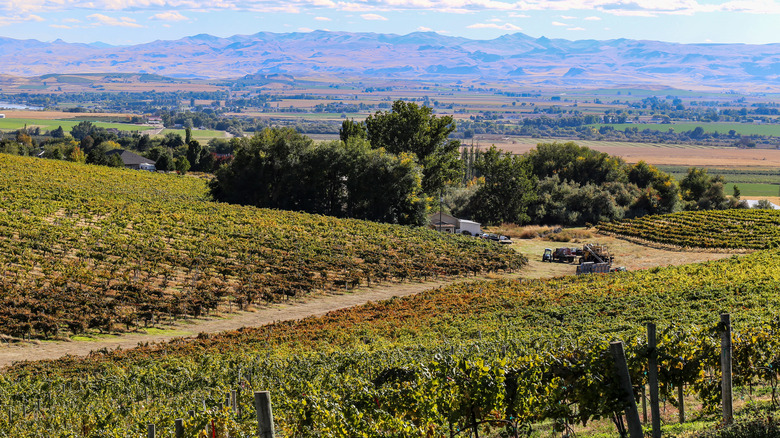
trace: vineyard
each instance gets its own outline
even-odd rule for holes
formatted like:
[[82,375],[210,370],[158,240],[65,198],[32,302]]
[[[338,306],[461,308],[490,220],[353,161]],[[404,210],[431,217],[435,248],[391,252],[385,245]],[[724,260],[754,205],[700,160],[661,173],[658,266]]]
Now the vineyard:
[[[774,311],[780,304],[780,263],[773,252],[764,251],[721,261],[600,276],[572,277],[545,280],[460,283],[412,296],[336,311],[323,317],[276,324],[123,351],[99,351],[88,357],[19,364],[0,376],[0,402],[8,414],[0,413],[0,436],[41,436],[130,437],[145,434],[147,424],[156,424],[159,436],[173,436],[174,418],[184,418],[188,437],[212,424],[219,437],[253,436],[256,425],[251,407],[251,390],[271,390],[278,434],[285,437],[425,436],[438,437],[468,436],[476,428],[482,437],[525,431],[568,431],[575,425],[612,417],[622,409],[616,402],[613,366],[606,343],[617,338],[625,341],[632,380],[636,386],[645,381],[645,359],[648,354],[643,323],[654,320],[658,325],[661,393],[665,403],[676,404],[680,386],[703,414],[718,409],[718,313],[730,311],[735,322],[734,383],[745,388],[742,397],[752,398],[751,386],[775,387],[780,356],[780,321]],[[237,408],[225,401],[236,390]]]
[[378,282],[412,280],[447,275],[462,275],[519,268],[525,260],[517,253],[486,241],[445,235],[430,230],[215,203],[208,200],[206,183],[203,179],[0,155],[0,333],[17,338],[60,338],[86,332],[116,332],[176,319],[203,316],[219,308],[245,309],[253,305],[279,301],[319,291],[343,290]]
[[736,209],[732,210],[721,210],[682,212],[664,215],[652,215],[631,219],[597,224],[598,231],[661,244],[687,248],[732,249],[761,249],[776,248],[780,243],[780,211],[753,209]]

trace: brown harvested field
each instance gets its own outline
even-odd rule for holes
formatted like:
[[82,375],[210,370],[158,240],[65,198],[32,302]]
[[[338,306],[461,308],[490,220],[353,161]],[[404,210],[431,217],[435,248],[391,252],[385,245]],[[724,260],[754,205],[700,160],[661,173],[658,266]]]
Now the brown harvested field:
[[[598,151],[621,157],[630,164],[643,160],[650,164],[707,167],[780,167],[780,150],[774,149],[744,149],[690,145],[618,142],[571,140],[581,146],[585,146]],[[474,143],[484,150],[494,144],[499,149],[517,154],[525,153],[536,147],[538,143],[564,142],[567,140],[540,139],[492,136],[482,136],[474,139]],[[471,146],[469,142],[463,145]]]

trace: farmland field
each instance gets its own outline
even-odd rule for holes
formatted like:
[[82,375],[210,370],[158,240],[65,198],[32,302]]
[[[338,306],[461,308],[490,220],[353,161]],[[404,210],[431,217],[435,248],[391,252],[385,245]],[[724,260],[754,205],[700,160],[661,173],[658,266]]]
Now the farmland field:
[[617,130],[622,131],[628,128],[636,128],[640,131],[648,129],[654,131],[658,131],[665,132],[671,129],[675,132],[680,133],[692,131],[698,127],[703,128],[705,133],[711,134],[716,132],[720,134],[727,134],[732,130],[741,135],[753,135],[780,136],[780,124],[724,123],[726,122],[688,123],[681,123],[660,124],[646,123],[614,124],[604,125],[605,124],[588,125],[597,128],[604,126],[610,126]]
[[[0,383],[0,397],[17,415],[0,417],[0,431],[20,430],[55,435],[74,429],[82,435],[112,432],[121,437],[144,433],[147,424],[156,424],[160,433],[172,432],[173,418],[185,417],[188,430],[194,432],[211,423],[235,436],[256,428],[251,407],[251,390],[271,390],[278,433],[283,437],[321,435],[339,437],[374,436],[390,429],[404,436],[447,436],[449,428],[466,430],[472,419],[513,417],[524,426],[546,432],[552,423],[572,428],[579,422],[609,415],[619,407],[611,403],[613,374],[606,343],[615,338],[626,341],[633,382],[642,384],[646,344],[642,336],[644,322],[657,321],[660,332],[659,351],[663,397],[673,398],[678,384],[685,384],[688,397],[712,407],[717,379],[704,371],[716,366],[719,341],[714,332],[719,312],[730,311],[735,321],[735,370],[740,381],[763,385],[767,380],[748,363],[765,364],[777,357],[777,324],[770,309],[780,305],[780,263],[769,251],[715,262],[594,277],[572,277],[538,281],[497,281],[456,284],[417,295],[370,304],[296,322],[288,322],[137,349],[96,354],[84,359],[68,358],[52,362],[36,362],[11,368]],[[237,388],[241,414],[220,405],[229,391]]]
[[346,290],[362,284],[518,269],[525,260],[513,251],[479,239],[443,235],[430,230],[209,202],[205,180],[104,167],[0,155],[0,333],[16,337],[61,337],[96,331],[109,333],[209,313],[222,306],[245,307],[283,301],[319,291]]
[[[22,438],[37,436],[138,436],[152,423],[163,436],[172,435],[174,418],[185,418],[186,433],[193,435],[211,425],[222,435],[242,436],[257,428],[251,406],[253,390],[271,390],[279,436],[377,436],[392,431],[399,436],[448,436],[450,431],[469,429],[474,421],[509,419],[527,429],[565,431],[618,412],[608,341],[621,338],[626,344],[633,382],[644,384],[647,347],[642,335],[646,321],[658,322],[662,396],[672,401],[680,384],[702,412],[716,408],[716,376],[718,313],[730,311],[735,321],[735,380],[741,384],[768,385],[770,377],[759,370],[778,359],[780,325],[773,310],[780,305],[780,262],[771,250],[711,262],[606,275],[535,280],[462,282],[413,295],[331,312],[327,315],[125,350],[95,352],[88,357],[32,362],[11,367],[0,377],[0,401],[13,415],[0,415],[0,433]],[[374,277],[418,278],[446,273],[467,273],[518,267],[523,259],[495,244],[406,228],[207,203],[202,180],[14,157],[1,156],[0,234],[4,321],[12,321],[18,330],[55,330],[39,311],[61,316],[66,327],[79,329],[77,315],[97,315],[94,328],[107,332],[112,310],[151,315],[151,323],[203,298],[226,301],[248,297],[277,300],[309,290],[312,285],[346,287]],[[685,215],[680,235],[702,240],[705,233],[715,248],[762,248],[774,245],[780,214],[746,211],[708,212]],[[648,227],[661,228],[677,216],[658,216]],[[238,409],[224,404],[230,390],[237,390]],[[70,302],[78,303],[78,312],[68,313]],[[481,435],[502,429],[481,427]],[[111,295],[111,302],[93,299]],[[88,329],[94,321],[80,321]]]
[[766,249],[780,246],[780,210],[733,209],[731,210],[689,211],[663,215],[650,215],[632,219],[600,223],[597,227],[600,231],[662,244],[688,248]]
[[[44,119],[28,118],[22,119],[8,118],[0,119],[0,130],[5,131],[14,131],[26,127],[40,127],[43,131],[55,129],[60,126],[67,132],[74,126],[79,124],[80,120],[70,119]],[[146,131],[152,129],[151,127],[142,125],[137,125],[122,123],[92,122],[95,126],[103,128],[111,128],[126,131]]]
[[[629,163],[635,163],[642,160],[654,165],[679,166],[752,168],[763,169],[770,167],[780,167],[780,150],[774,149],[742,149],[727,147],[720,147],[674,144],[571,140],[581,146],[585,146],[598,151],[621,157]],[[533,149],[539,143],[563,142],[565,140],[543,139],[536,139],[520,137],[490,136],[481,136],[474,139],[474,144],[484,149],[494,144],[499,148],[512,153],[521,154]],[[464,142],[465,146],[471,146],[470,142]]]

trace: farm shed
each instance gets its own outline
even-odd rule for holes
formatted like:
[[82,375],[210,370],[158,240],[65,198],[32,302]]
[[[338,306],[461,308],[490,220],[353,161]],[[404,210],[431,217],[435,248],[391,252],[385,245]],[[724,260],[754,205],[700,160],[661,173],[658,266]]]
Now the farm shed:
[[106,151],[106,156],[109,157],[115,155],[119,155],[126,168],[141,170],[156,171],[155,161],[149,159],[129,151],[120,149]]
[[481,233],[480,223],[458,218],[448,214],[436,212],[431,214],[429,217],[429,223],[431,227],[441,232],[454,233],[460,233],[466,235],[477,235]]

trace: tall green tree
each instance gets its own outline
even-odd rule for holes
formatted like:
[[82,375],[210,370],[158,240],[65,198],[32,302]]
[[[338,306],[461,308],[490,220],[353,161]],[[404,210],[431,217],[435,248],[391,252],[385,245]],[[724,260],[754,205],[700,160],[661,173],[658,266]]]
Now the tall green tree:
[[629,182],[635,184],[642,192],[633,207],[633,216],[639,216],[647,214],[662,214],[671,213],[678,209],[680,197],[678,184],[671,175],[661,171],[643,161],[641,161],[628,168],[628,178]]
[[484,179],[484,184],[479,187],[471,198],[468,209],[475,220],[488,224],[500,224],[505,222],[521,224],[531,220],[527,212],[531,204],[536,198],[535,183],[527,162],[522,157],[504,153],[493,146],[489,150],[481,154],[477,159],[474,166],[481,174]]
[[461,176],[461,164],[459,158],[459,141],[449,139],[449,135],[456,130],[456,126],[451,116],[438,117],[432,114],[432,109],[425,106],[421,107],[414,103],[397,100],[388,112],[378,112],[368,117],[365,122],[367,138],[373,148],[383,148],[393,154],[409,153],[414,155],[423,169],[422,187],[426,194],[436,194],[449,182],[458,180]]
[[186,157],[190,164],[193,170],[200,170],[199,164],[203,148],[197,140],[192,140],[188,142],[188,147]]
[[681,180],[680,185],[684,210],[701,210],[724,209],[729,207],[729,203],[724,191],[724,180],[722,176],[718,175],[713,176],[708,174],[708,170],[690,167],[685,177]]
[[341,127],[339,131],[340,139],[342,142],[347,143],[350,138],[366,139],[366,126],[362,123],[356,122],[352,119],[348,120],[344,120]]

